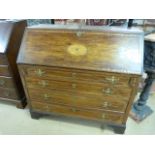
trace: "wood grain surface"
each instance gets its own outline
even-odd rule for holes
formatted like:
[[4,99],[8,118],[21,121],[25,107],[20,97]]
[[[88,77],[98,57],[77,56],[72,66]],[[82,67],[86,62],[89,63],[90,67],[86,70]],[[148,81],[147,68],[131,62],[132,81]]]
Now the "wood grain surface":
[[46,113],[56,114],[66,116],[78,117],[93,120],[97,120],[108,123],[117,124],[117,126],[121,128],[121,132],[123,131],[127,120],[130,109],[137,91],[139,80],[141,76],[143,64],[143,32],[132,29],[123,29],[123,30],[114,28],[88,27],[77,28],[75,27],[60,27],[55,25],[55,26],[36,26],[26,29],[17,62],[20,74],[30,109],[31,117],[36,119],[40,113],[40,115]]
[[[68,25],[67,27],[62,29],[56,29],[55,26],[49,26],[45,28],[35,27],[26,29],[22,45],[20,49],[20,54],[18,58],[18,63],[34,64],[41,65],[43,64],[49,66],[66,67],[79,69],[94,70],[115,72],[137,74],[141,74],[142,70],[143,48],[143,33],[130,30],[128,30],[121,32],[115,28],[114,30],[108,29],[104,30],[104,28],[92,28],[92,26],[89,26],[78,29],[70,30]],[[81,53],[81,45],[86,50],[85,54],[79,55],[76,53]],[[77,47],[73,50],[77,52],[68,52],[71,46]]]
[[16,106],[22,108],[24,107],[26,103],[22,103],[25,96],[22,84],[20,78],[19,73],[17,67],[16,61],[20,46],[23,35],[26,25],[26,21],[24,20],[15,20],[11,21],[4,21],[0,22],[0,87],[2,87],[7,89],[9,90],[1,89],[1,92],[0,99],[8,101],[13,103],[17,103],[18,105]]

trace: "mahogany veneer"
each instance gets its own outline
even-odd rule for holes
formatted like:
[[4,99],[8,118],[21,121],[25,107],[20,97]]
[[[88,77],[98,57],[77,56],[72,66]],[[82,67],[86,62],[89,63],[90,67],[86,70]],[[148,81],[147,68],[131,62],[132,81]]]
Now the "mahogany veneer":
[[30,108],[32,118],[38,118],[43,114],[57,114],[72,117],[77,117],[99,121],[114,126],[115,131],[123,133],[125,129],[125,125],[128,117],[129,111],[137,91],[138,84],[141,77],[143,64],[143,34],[140,30],[130,29],[108,28],[85,26],[81,28],[74,26],[61,26],[55,25],[51,26],[41,25],[39,26],[30,27],[26,29],[19,56],[17,61],[21,77]]
[[15,20],[11,21],[0,21],[0,100],[7,101],[14,103],[15,103],[18,108],[24,108],[26,104],[25,99],[25,95],[20,78],[16,63],[16,60],[17,56],[20,46],[23,35],[26,25],[26,21],[24,20]]

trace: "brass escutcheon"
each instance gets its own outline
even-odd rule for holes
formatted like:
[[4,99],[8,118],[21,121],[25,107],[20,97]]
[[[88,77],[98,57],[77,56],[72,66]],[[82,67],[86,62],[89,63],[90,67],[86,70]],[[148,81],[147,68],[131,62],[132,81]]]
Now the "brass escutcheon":
[[107,90],[103,89],[102,91],[103,93],[108,94],[112,94],[112,90],[109,88],[105,89]]
[[107,76],[106,80],[112,83],[113,84],[114,84],[119,81],[119,78],[117,78],[114,76],[113,76],[109,78]]
[[48,86],[48,83],[46,81],[43,80],[38,82],[41,86],[46,87],[44,86]]
[[40,69],[36,70],[35,72],[38,76],[42,76],[45,72]]
[[45,94],[43,95],[45,100],[47,100],[51,97],[47,94]]
[[106,115],[104,114],[102,114],[102,118],[105,119],[106,117]]

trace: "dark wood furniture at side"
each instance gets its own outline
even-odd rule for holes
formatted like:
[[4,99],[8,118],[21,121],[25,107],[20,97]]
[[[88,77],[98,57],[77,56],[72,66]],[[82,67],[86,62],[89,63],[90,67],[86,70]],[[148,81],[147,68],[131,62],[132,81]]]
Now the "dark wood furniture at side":
[[140,95],[139,99],[135,102],[133,106],[130,114],[132,118],[138,122],[142,121],[143,120],[148,116],[151,114],[152,114],[153,110],[147,105],[147,100],[148,100],[152,84],[155,79],[155,33],[151,33],[151,34],[146,35],[144,39],[145,39],[144,58],[144,69],[147,74],[147,77],[145,81],[145,85]]
[[111,28],[84,26],[79,29],[78,26],[59,26],[57,25],[45,26],[41,26],[31,27],[26,29],[17,62],[23,84],[30,108],[31,118],[38,118],[44,114],[55,114],[99,121],[103,124],[107,124],[113,127],[115,132],[124,133],[129,112],[137,91],[138,84],[141,77],[143,65],[143,33],[139,30]]
[[15,103],[18,108],[22,108],[24,107],[26,103],[24,99],[25,99],[24,91],[22,85],[19,74],[18,69],[16,64],[16,60],[17,56],[20,46],[24,31],[24,30],[26,26],[26,21],[24,20],[13,20],[7,21],[3,20],[5,21],[0,21],[0,100],[7,101],[14,103]]

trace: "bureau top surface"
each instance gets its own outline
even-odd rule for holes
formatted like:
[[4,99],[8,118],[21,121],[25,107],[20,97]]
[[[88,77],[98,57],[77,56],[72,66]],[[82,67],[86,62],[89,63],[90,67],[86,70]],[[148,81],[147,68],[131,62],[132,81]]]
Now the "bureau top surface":
[[5,53],[10,39],[11,34],[13,27],[13,23],[7,22],[0,22],[0,53]]
[[25,30],[24,36],[18,57],[17,63],[22,64],[28,64],[39,65],[60,67],[91,70],[103,71],[124,73],[137,74],[141,74],[143,66],[143,48],[144,40],[142,31],[134,29],[99,27],[101,26],[74,26],[42,25],[37,26],[29,27]]

